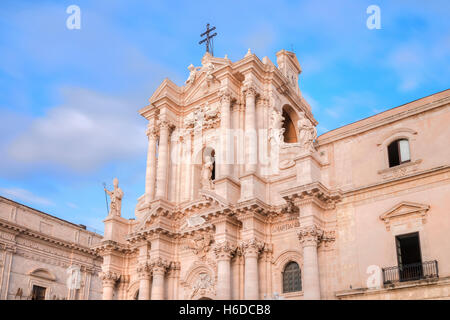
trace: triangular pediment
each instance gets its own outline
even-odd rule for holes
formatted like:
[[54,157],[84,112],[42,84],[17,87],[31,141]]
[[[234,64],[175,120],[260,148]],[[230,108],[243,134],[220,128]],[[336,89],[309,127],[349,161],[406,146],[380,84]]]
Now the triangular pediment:
[[175,102],[175,103],[179,103],[179,101],[181,97],[182,91],[181,93],[181,88],[179,87],[173,82],[170,79],[166,78],[155,91],[149,100],[151,104],[152,103],[161,99],[165,97]]
[[426,217],[430,206],[428,205],[418,203],[403,201],[392,208],[380,216],[380,219],[385,222],[387,230],[389,230],[392,221],[396,221],[399,219],[419,218],[422,220],[422,224],[426,222]]
[[[206,98],[206,100],[210,100],[215,97],[220,87],[220,82],[214,75],[217,70],[224,66],[220,65],[215,65],[214,70],[211,77],[203,67],[198,73],[193,83],[186,84],[184,94],[184,105],[188,107],[189,106],[197,103]],[[230,72],[231,75],[231,70],[226,72]]]
[[213,79],[210,83],[207,83],[206,78],[206,72],[201,72],[196,78],[194,83],[186,85],[185,89],[184,98],[184,106],[188,106],[206,97],[211,96],[211,94],[218,90],[220,84],[218,81]]

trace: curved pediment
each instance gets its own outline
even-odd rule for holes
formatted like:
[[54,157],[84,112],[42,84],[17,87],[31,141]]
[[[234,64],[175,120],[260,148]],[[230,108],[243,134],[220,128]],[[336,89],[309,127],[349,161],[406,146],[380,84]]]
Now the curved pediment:
[[46,280],[51,281],[55,281],[56,279],[55,275],[46,269],[41,268],[37,268],[29,272],[28,275],[31,276]]
[[147,224],[151,222],[152,218],[160,215],[167,216],[174,212],[174,208],[169,205],[164,202],[166,201],[160,201],[153,203],[151,209],[146,213],[145,214],[142,219],[137,225],[135,228],[135,232],[136,231],[144,230],[147,226]]

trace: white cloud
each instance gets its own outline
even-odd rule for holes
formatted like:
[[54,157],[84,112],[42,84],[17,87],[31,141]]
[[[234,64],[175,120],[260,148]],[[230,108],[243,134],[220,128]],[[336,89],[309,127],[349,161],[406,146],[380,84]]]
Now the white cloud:
[[0,193],[4,195],[4,196],[8,198],[12,198],[14,200],[28,202],[39,205],[50,206],[54,205],[54,203],[47,199],[39,196],[34,195],[34,194],[27,190],[19,188],[0,188]]
[[89,90],[77,88],[66,88],[62,90],[63,98],[62,105],[49,109],[45,115],[35,119],[27,129],[10,143],[7,152],[12,159],[24,163],[32,164],[49,163],[67,167],[79,172],[89,171],[97,168],[112,160],[132,157],[145,152],[145,120],[140,120],[137,111],[139,106],[124,100],[108,96]]
[[411,91],[426,83],[431,81],[442,82],[446,79],[442,74],[447,74],[450,69],[448,65],[448,60],[450,56],[449,36],[445,36],[432,43],[430,46],[424,46],[423,43],[413,42],[402,43],[392,50],[388,57],[387,62],[388,67],[392,68],[399,79],[398,89],[401,91]]

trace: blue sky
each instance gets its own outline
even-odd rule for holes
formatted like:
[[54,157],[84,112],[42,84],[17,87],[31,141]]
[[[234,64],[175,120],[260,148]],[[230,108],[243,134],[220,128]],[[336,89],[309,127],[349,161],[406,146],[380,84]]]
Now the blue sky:
[[[189,64],[199,65],[204,51],[197,41],[207,22],[217,26],[214,55],[227,56],[234,61],[241,59],[249,48],[261,58],[267,56],[275,62],[275,53],[282,48],[295,51],[303,70],[299,83],[302,92],[312,106],[318,125],[319,134],[421,97],[450,88],[450,4],[449,0],[417,1],[363,1],[195,1],[80,1],[13,1],[1,0],[0,5],[0,194],[30,206],[68,220],[102,230],[106,209],[102,181],[112,186],[112,178],[118,177],[125,194],[122,215],[128,218],[133,217],[136,200],[144,191],[146,148],[145,121],[136,111],[146,105],[151,94],[166,76],[181,86],[187,77]],[[66,8],[73,3],[81,8],[81,30],[66,29]],[[381,8],[381,30],[370,30],[366,27],[367,7],[374,4]]]

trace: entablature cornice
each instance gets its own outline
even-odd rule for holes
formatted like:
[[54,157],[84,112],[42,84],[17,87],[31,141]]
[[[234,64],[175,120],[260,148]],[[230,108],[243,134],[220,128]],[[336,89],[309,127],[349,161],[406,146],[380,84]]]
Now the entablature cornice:
[[116,254],[123,255],[131,253],[133,250],[129,245],[125,244],[121,244],[115,241],[111,240],[103,240],[101,243],[93,247],[93,249],[98,255],[103,256],[112,254]]
[[[412,173],[407,175],[394,178],[346,190],[343,191],[342,203],[355,202],[361,201],[378,196],[378,192],[380,189],[384,189],[385,193],[396,192],[413,188],[419,185],[424,185],[430,183],[449,180],[450,176],[450,165],[446,165]],[[409,184],[413,182],[413,186]]]
[[339,190],[330,190],[319,182],[314,182],[312,183],[295,187],[289,189],[281,192],[280,193],[284,200],[294,203],[297,206],[313,203],[326,210],[334,208],[336,204],[342,200],[342,191],[338,189]]
[[[364,133],[377,128],[415,115],[421,113],[437,108],[444,107],[450,103],[450,96],[448,96],[429,103],[425,103],[410,109],[407,109],[391,115],[388,114],[395,112],[395,108],[385,111],[386,115],[385,117],[380,117],[379,114],[373,116],[334,130],[332,131],[336,131],[333,135],[331,131],[326,133],[316,139],[318,147],[359,134]],[[402,107],[400,106],[396,108]]]
[[150,239],[155,236],[159,236],[164,235],[175,239],[179,238],[179,234],[176,232],[167,229],[160,226],[153,226],[150,228],[146,229],[137,231],[130,234],[127,236],[126,240],[131,243],[138,241],[142,241],[142,239]]
[[91,248],[80,245],[72,242],[66,241],[29,229],[25,227],[20,226],[14,223],[1,219],[0,220],[0,227],[5,228],[8,232],[13,234],[17,237],[18,236],[26,236],[46,242],[69,249],[74,250],[85,253],[91,255],[97,255]]
[[248,200],[238,203],[235,210],[237,215],[241,218],[247,216],[248,214],[253,215],[255,214],[261,216],[261,217],[265,217],[275,212],[279,208],[268,205],[259,199],[255,198],[253,199]]

